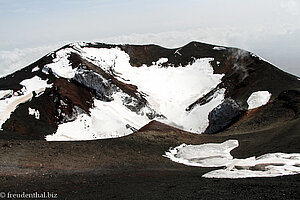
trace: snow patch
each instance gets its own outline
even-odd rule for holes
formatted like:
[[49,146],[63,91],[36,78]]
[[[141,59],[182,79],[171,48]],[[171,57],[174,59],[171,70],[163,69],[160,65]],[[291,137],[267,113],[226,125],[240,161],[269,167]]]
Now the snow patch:
[[37,65],[36,67],[32,69],[32,72],[38,71],[40,69]]
[[24,88],[26,91],[27,92],[31,92],[36,91],[34,92],[43,91],[46,89],[44,88],[48,88],[52,87],[52,84],[48,84],[47,81],[48,80],[43,80],[39,77],[37,76],[35,76],[29,79],[24,79],[21,83],[20,81],[20,85],[24,86]]
[[267,91],[259,91],[252,93],[248,99],[247,101],[248,105],[248,109],[252,109],[257,108],[266,104],[267,104],[271,97],[271,93],[270,93]]
[[215,50],[226,50],[226,48],[224,47],[216,46],[212,49]]
[[179,146],[172,149],[165,153],[165,157],[169,158],[173,161],[179,163],[192,166],[205,167],[220,167],[225,166],[231,164],[233,158],[229,152],[239,145],[237,140],[229,140],[220,144],[214,143],[210,143],[199,145],[189,145],[183,144]]
[[300,173],[300,153],[270,153],[257,157],[252,157],[245,159],[234,159],[232,165],[224,169],[214,170],[203,175],[203,177],[208,178],[238,178],[261,177],[274,177],[288,175],[294,175]]
[[[12,96],[11,97],[0,100],[0,127],[2,130],[2,126],[5,122],[9,118],[11,114],[17,107],[20,104],[30,100],[33,96],[34,91],[37,95],[42,92],[47,88],[52,87],[52,84],[47,84],[47,80],[43,80],[39,77],[38,76],[34,76],[33,78],[23,80],[20,84],[24,87],[22,89],[16,92],[12,93],[12,90],[11,92]],[[7,93],[7,91],[5,92],[1,91],[0,94],[3,93],[1,94]]]
[[256,157],[252,157],[244,159],[234,159],[229,152],[238,146],[238,140],[229,140],[220,144],[214,143],[210,143],[199,145],[189,145],[183,144],[168,151],[164,156],[175,162],[184,164],[186,165],[202,167],[225,167],[225,169],[220,169],[209,172],[202,176],[206,178],[237,178],[260,177],[273,177],[287,175],[300,174],[300,153],[271,153]]
[[94,134],[91,130],[90,124],[91,125],[92,124],[91,119],[92,121],[91,117],[86,114],[80,114],[77,118],[77,119],[71,122],[64,123],[59,125],[57,130],[55,134],[51,135],[47,135],[46,138],[47,141],[63,141],[82,140],[91,140],[96,139],[96,138]]
[[[69,79],[74,77],[76,69],[73,69],[70,62],[69,62],[68,58],[72,52],[74,52],[76,51],[71,48],[65,48],[67,49],[63,49],[56,52],[56,57],[57,58],[53,59],[53,63],[48,64],[44,66],[43,71],[43,72],[47,74],[49,73],[49,69],[51,69],[51,70],[56,76]],[[51,55],[54,56],[54,54]]]
[[168,58],[160,58],[156,63],[156,65],[160,65],[164,63],[168,62]]
[[39,111],[29,107],[28,109],[28,113],[29,115],[33,115],[36,119],[40,119],[40,115]]

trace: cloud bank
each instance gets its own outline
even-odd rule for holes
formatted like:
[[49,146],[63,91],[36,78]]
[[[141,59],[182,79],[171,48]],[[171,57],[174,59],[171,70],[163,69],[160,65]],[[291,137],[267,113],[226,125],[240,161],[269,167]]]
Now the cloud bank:
[[[300,63],[300,59],[296,52],[300,52],[300,46],[293,41],[300,39],[300,30],[286,25],[281,27],[280,31],[274,30],[258,25],[252,26],[236,27],[228,26],[213,28],[205,28],[191,29],[183,31],[172,31],[157,33],[132,34],[103,38],[99,38],[86,42],[101,42],[119,44],[156,44],[170,48],[180,47],[192,41],[196,41],[219,45],[229,46],[241,48],[252,52],[264,58],[283,70],[298,76],[300,75],[300,69],[298,63]],[[22,68],[32,63],[46,54],[70,42],[65,41],[57,44],[47,45],[31,48],[15,49],[7,51],[0,51],[0,76],[4,76]]]
[[46,54],[62,46],[65,43],[58,43],[60,44],[43,46],[31,48],[25,48],[21,49],[17,48],[12,50],[6,51],[0,51],[0,77],[1,77],[5,76],[26,66],[34,62]]

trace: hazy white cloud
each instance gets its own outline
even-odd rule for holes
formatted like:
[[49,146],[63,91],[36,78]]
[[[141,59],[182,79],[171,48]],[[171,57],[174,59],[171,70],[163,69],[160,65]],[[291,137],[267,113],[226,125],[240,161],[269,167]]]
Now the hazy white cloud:
[[[255,25],[253,26],[241,26],[235,27],[231,26],[227,26],[212,28],[201,28],[182,31],[173,31],[157,33],[134,34],[96,39],[90,41],[95,41],[108,43],[145,44],[149,44],[151,43],[170,48],[180,47],[192,41],[196,41],[219,45],[230,46],[246,49],[268,60],[276,65],[280,68],[293,74],[300,75],[300,70],[297,63],[300,63],[300,58],[296,54],[300,51],[300,47],[293,43],[299,36],[300,30],[287,26],[272,29],[261,25]],[[10,51],[0,51],[0,76],[6,75],[27,65],[30,64],[44,55],[62,46],[67,43],[67,42],[54,45],[42,46],[34,48],[14,49]],[[282,48],[274,48],[274,46],[279,46]],[[293,60],[293,62],[289,62],[289,60]],[[279,29],[283,31],[278,31]]]
[[[300,28],[296,28],[291,26],[285,25],[278,27],[267,27],[263,25],[255,25],[249,26],[228,26],[209,28],[198,28],[181,31],[173,31],[157,33],[152,33],[134,34],[119,36],[96,39],[95,41],[110,43],[122,43],[143,44],[147,44],[151,43],[158,44],[165,47],[172,48],[179,47],[188,43],[192,41],[196,41],[213,44],[220,45],[236,47],[245,49],[251,51],[252,48],[259,43],[261,43],[260,47],[265,43],[269,41],[273,38],[286,38],[290,37],[294,39],[300,38],[299,32]],[[273,46],[269,46],[269,48],[273,48]],[[282,46],[284,46],[284,40],[283,42]]]
[[33,48],[14,49],[9,51],[0,51],[0,77],[5,76],[26,66],[32,63],[40,58],[49,52],[50,52],[62,46],[64,44],[60,43],[59,44],[46,46],[42,46]]
[[281,8],[285,10],[289,13],[293,15],[299,15],[300,7],[299,9],[300,5],[299,2],[298,2],[294,0],[285,0],[280,3]]

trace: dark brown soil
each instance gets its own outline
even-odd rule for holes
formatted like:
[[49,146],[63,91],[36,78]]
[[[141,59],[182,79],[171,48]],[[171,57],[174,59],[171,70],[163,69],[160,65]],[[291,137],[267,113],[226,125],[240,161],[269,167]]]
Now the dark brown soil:
[[162,156],[170,147],[174,147],[182,143],[193,144],[198,144],[210,142],[222,142],[228,139],[239,139],[240,146],[231,153],[236,157],[248,157],[254,155],[258,156],[270,152],[300,152],[300,133],[300,120],[296,119],[281,124],[277,124],[264,130],[239,134],[233,134],[223,133],[215,135],[198,135],[176,131],[167,132],[155,131],[138,132],[123,138],[93,141],[71,142],[49,142],[38,140],[0,140],[1,153],[0,160],[0,191],[22,193],[23,191],[30,192],[52,192],[57,193],[60,199],[238,199],[242,198],[251,199],[295,199],[299,198],[300,175],[271,178],[252,178],[232,180],[218,179],[205,179],[200,176],[212,169],[191,167],[175,163]]

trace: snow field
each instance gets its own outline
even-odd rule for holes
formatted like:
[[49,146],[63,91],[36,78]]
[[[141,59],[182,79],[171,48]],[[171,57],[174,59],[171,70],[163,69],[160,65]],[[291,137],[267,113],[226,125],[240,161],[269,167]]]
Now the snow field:
[[203,175],[206,178],[237,178],[260,177],[274,177],[278,176],[300,174],[300,153],[271,153],[256,157],[251,157],[244,159],[236,159],[231,156],[230,151],[239,146],[238,141],[236,140],[228,140],[222,143],[210,143],[199,145],[189,145],[183,144],[177,147],[171,149],[163,155],[175,162],[191,166],[206,167],[225,167],[222,169],[214,170]]
[[[170,65],[166,68],[161,65],[168,62],[168,58],[161,58],[150,66],[132,67],[129,62],[130,58],[128,54],[118,48],[95,48],[81,47],[77,45],[75,51],[79,51],[82,57],[92,63],[98,66],[103,70],[113,75],[120,81],[137,86],[139,92],[144,93],[150,108],[166,117],[166,119],[156,118],[157,120],[184,130],[196,133],[202,133],[208,125],[208,113],[223,101],[225,90],[219,90],[215,98],[208,103],[202,106],[197,106],[192,110],[188,112],[186,108],[219,84],[223,75],[217,74],[213,74],[213,69],[210,63],[214,58],[206,58],[198,59],[186,66],[175,67]],[[98,138],[96,139],[125,136],[133,131],[127,127],[132,127],[137,130],[151,121],[144,115],[132,112],[123,105],[122,98],[125,94],[120,92],[113,95],[114,101],[110,102],[101,102],[95,99],[94,106],[90,111],[91,116],[85,116],[90,118],[90,123],[88,128],[81,132],[91,131],[93,134],[86,134],[86,140]],[[74,50],[70,48],[59,51],[54,64],[47,65],[57,75],[64,78],[70,78],[74,77],[77,69],[71,69],[70,64],[66,58]],[[74,132],[74,137],[70,134],[64,131],[69,129],[64,129],[58,128],[57,132],[51,136],[46,137],[47,140],[56,140],[54,135],[58,135],[57,140],[60,140],[62,135],[68,136],[65,138],[79,139],[75,129],[69,132]],[[73,122],[67,122],[70,123],[84,123],[81,121],[76,120]],[[81,141],[85,137],[80,137]],[[83,124],[79,127],[85,127]],[[65,125],[61,124],[60,127]]]

